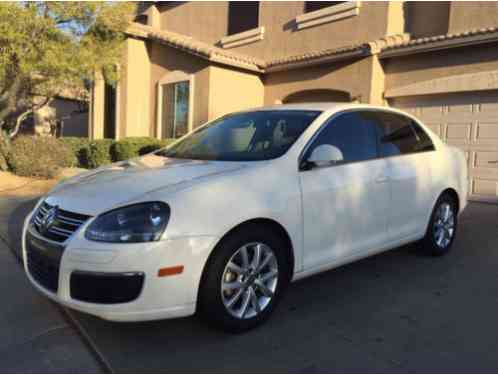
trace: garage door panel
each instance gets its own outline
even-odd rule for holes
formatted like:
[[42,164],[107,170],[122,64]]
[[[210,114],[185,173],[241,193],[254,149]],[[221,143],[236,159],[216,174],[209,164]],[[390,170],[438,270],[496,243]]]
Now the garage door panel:
[[494,197],[498,196],[497,191],[498,184],[496,180],[474,179],[472,185],[471,194],[482,197]]
[[498,121],[496,122],[480,122],[476,124],[476,129],[475,142],[479,144],[492,144],[490,145],[498,144]]
[[498,94],[496,93],[488,93],[486,94],[477,96],[479,101],[479,111],[486,114],[489,113],[493,114],[496,116],[498,113]]
[[408,108],[425,124],[435,133],[439,135],[444,141],[461,149],[465,152],[469,168],[469,190],[471,199],[498,201],[498,91],[489,91],[488,92],[464,93],[401,98],[392,100],[391,105],[400,109]]
[[466,144],[471,142],[471,137],[472,123],[447,123],[446,127],[446,133],[445,140],[449,143]]
[[475,154],[474,164],[473,167],[478,168],[485,168],[494,170],[498,170],[498,151],[476,151]]

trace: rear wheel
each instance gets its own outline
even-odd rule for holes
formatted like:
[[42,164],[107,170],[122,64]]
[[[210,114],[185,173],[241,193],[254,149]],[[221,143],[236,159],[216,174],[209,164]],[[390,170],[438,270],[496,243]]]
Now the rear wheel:
[[422,249],[431,255],[438,256],[446,254],[451,248],[456,234],[458,218],[457,207],[455,200],[450,194],[443,194],[438,200],[434,208],[428,228],[425,236],[421,243]]
[[231,234],[218,245],[206,267],[200,286],[199,309],[203,317],[223,330],[236,333],[245,331],[255,327],[263,322],[271,315],[288,283],[289,277],[289,271],[288,262],[285,256],[285,242],[277,235],[259,226],[248,226]]

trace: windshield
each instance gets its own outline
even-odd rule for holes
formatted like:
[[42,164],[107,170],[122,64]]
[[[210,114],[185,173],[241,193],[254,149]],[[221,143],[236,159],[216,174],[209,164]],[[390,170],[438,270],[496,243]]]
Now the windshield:
[[295,110],[270,110],[239,113],[225,116],[195,131],[177,143],[166,149],[161,150],[156,153],[165,157],[200,160],[239,161],[259,161],[277,158],[283,155],[321,112],[317,111]]

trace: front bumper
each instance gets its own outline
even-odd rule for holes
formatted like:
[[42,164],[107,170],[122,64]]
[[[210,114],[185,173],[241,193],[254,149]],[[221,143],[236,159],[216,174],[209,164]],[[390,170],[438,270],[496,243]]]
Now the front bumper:
[[[80,228],[66,243],[60,259],[57,288],[52,291],[37,281],[28,268],[26,244],[28,231],[37,237],[38,242],[44,239],[29,226],[31,214],[24,223],[22,244],[24,267],[29,280],[41,293],[62,305],[112,321],[143,321],[187,316],[195,313],[198,288],[202,272],[208,257],[218,239],[210,236],[197,236],[168,239],[156,242],[129,244],[113,244],[93,242],[85,239],[83,235],[85,227]],[[144,275],[143,284],[137,298],[129,302],[121,303],[89,303],[71,297],[71,275],[79,273],[110,275],[133,273]],[[183,265],[183,273],[164,277],[158,277],[158,269]]]

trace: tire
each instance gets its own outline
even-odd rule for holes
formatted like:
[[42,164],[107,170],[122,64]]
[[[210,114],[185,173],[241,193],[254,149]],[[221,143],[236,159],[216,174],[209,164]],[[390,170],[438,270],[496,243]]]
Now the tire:
[[444,193],[438,199],[433,210],[431,217],[425,236],[420,242],[420,246],[424,253],[434,256],[443,256],[451,250],[456,234],[458,221],[457,204],[451,195]]
[[[204,270],[199,291],[199,302],[198,306],[201,317],[214,326],[230,333],[240,333],[255,328],[267,320],[276,307],[289,283],[290,277],[290,263],[286,253],[286,241],[278,234],[261,225],[254,225],[250,224],[237,229],[231,233],[218,244],[208,261]],[[255,261],[259,252],[259,264]]]

